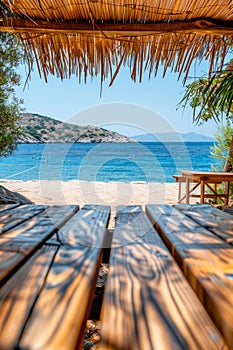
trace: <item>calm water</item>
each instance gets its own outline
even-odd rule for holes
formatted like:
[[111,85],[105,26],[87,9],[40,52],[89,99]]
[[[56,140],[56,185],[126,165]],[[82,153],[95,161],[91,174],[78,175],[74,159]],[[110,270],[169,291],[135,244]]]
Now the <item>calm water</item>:
[[0,178],[4,179],[21,180],[61,180],[66,181],[73,180],[104,181],[102,182],[117,181],[131,182],[135,181],[156,182],[174,182],[172,175],[177,173],[177,169],[184,169],[204,171],[210,171],[214,161],[210,156],[210,147],[213,143],[203,143],[135,143],[115,144],[111,143],[89,144],[75,143],[77,144],[27,144],[19,145],[17,151],[11,156],[0,160]]

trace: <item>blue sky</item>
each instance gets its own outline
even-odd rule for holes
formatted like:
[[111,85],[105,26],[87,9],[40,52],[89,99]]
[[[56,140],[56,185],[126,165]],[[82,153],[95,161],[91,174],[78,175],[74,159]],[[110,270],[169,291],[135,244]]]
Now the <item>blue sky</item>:
[[[22,84],[17,90],[17,95],[24,99],[24,106],[27,112],[37,113],[64,121],[70,121],[73,119],[78,124],[89,124],[105,126],[125,134],[129,136],[146,132],[162,132],[174,130],[178,132],[194,132],[206,135],[212,136],[218,126],[213,122],[209,122],[201,126],[192,125],[192,113],[190,109],[182,110],[177,110],[177,105],[183,95],[184,89],[182,82],[182,78],[177,82],[178,74],[167,72],[166,77],[162,79],[162,71],[160,71],[156,77],[149,80],[146,72],[142,83],[135,83],[131,80],[128,67],[124,67],[118,75],[112,87],[108,87],[109,81],[103,83],[102,97],[100,97],[100,80],[98,76],[92,80],[90,78],[85,86],[84,82],[80,85],[77,77],[62,81],[58,78],[50,76],[47,84],[39,76],[36,69],[32,74],[30,82],[23,92],[23,87],[26,77],[24,67],[20,71],[22,78]],[[128,127],[133,124],[136,118],[140,119],[140,126],[138,130]],[[198,75],[203,75],[207,68],[206,63],[199,66]],[[103,109],[108,106],[104,124],[101,124]],[[157,118],[147,117],[147,110],[155,114]],[[121,108],[124,104],[134,106],[132,110],[125,108]],[[160,128],[161,121],[165,121],[165,128]],[[140,112],[135,114],[135,106],[139,106],[138,111]],[[145,120],[147,120],[145,128],[143,125]],[[128,114],[132,112],[130,119]],[[125,127],[121,126],[125,123]]]

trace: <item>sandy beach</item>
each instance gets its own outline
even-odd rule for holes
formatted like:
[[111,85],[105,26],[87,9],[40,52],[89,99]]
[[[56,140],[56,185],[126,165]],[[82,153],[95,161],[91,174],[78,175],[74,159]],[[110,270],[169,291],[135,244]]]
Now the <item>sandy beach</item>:
[[133,183],[113,182],[94,182],[74,180],[66,182],[60,181],[54,181],[42,180],[38,181],[34,180],[30,181],[18,181],[0,180],[0,184],[11,191],[19,193],[28,198],[28,199],[36,204],[57,205],[66,205],[77,204],[81,207],[86,204],[90,204],[107,205],[111,206],[111,216],[109,224],[109,228],[113,228],[115,215],[117,206],[124,205],[140,205],[144,208],[145,204],[165,204],[175,204],[178,197],[178,184],[174,183],[143,183],[137,182]]
[[75,180],[66,182],[58,181],[49,181],[45,180],[35,181],[15,181],[1,180],[0,184],[8,189],[19,193],[26,197],[33,202],[37,204],[46,204],[50,205],[54,204],[58,205],[71,204],[79,204],[81,208],[85,203],[92,204],[109,205],[113,208],[119,205],[133,205],[137,204],[143,206],[147,203],[153,203],[164,204],[162,203],[172,204],[176,203],[178,194],[178,184],[170,183],[139,183],[141,182],[130,183],[108,182],[109,183],[99,182],[92,182]]

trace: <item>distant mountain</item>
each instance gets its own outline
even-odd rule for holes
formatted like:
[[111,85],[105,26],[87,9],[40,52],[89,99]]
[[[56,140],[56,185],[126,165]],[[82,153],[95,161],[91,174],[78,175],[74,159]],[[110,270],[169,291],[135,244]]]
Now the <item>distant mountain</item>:
[[142,142],[177,142],[181,141],[190,142],[215,142],[214,138],[200,134],[194,133],[193,132],[189,133],[182,133],[178,134],[174,132],[175,133],[167,133],[143,134],[130,137],[137,141]]
[[112,142],[116,143],[125,142],[136,142],[136,141],[112,131],[97,127],[91,126],[80,126],[67,123],[48,117],[37,114],[24,113],[21,118],[20,123],[23,129],[23,132],[18,141],[20,143],[67,143],[80,142],[87,143]]

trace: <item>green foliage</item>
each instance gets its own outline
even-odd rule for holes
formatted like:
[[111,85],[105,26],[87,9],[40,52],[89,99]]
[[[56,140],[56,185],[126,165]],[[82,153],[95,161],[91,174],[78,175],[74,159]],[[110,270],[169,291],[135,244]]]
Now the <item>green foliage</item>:
[[[193,108],[193,121],[198,124],[200,124],[213,118],[218,123],[224,116],[227,122],[227,126],[220,127],[216,135],[215,135],[217,143],[211,148],[211,155],[217,160],[217,165],[211,168],[214,171],[227,171],[225,172],[233,171],[233,129],[231,126],[233,119],[233,59],[224,70],[215,73],[211,78],[207,79],[200,78],[187,86],[184,96],[178,105],[184,108],[188,105]],[[230,193],[233,194],[233,186],[230,186]]]
[[71,133],[67,133],[66,132],[65,137],[71,139],[72,140],[74,135]]
[[[216,163],[216,165],[212,167],[212,171],[222,172],[223,168],[228,158],[229,166],[233,167],[233,158],[229,154],[229,150],[231,146],[233,131],[233,127],[229,125],[225,125],[227,126],[223,126],[219,127],[217,133],[213,136],[215,136],[216,141],[215,145],[211,147],[211,156],[215,159]],[[222,185],[218,185],[218,189],[219,193],[224,193],[224,186]],[[232,198],[233,194],[233,185],[231,182],[230,187],[230,195]]]
[[51,126],[50,129],[51,132],[54,132],[56,130],[54,126]]
[[186,86],[186,90],[184,95],[178,106],[184,108],[188,105],[193,108],[193,122],[200,124],[210,119],[214,119],[218,123],[224,116],[230,123],[233,119],[233,61],[230,61],[227,67],[223,70],[217,72],[210,78],[200,78],[196,80],[190,84]]
[[38,139],[40,139],[40,135],[38,134],[36,130],[31,127],[30,129],[27,129],[27,133],[33,136]]
[[16,143],[21,131],[20,127],[18,123],[22,110],[21,105],[22,101],[18,100],[15,94],[15,88],[20,82],[20,77],[16,70],[23,60],[23,51],[18,40],[14,35],[6,33],[0,33],[0,157],[4,157],[12,153],[16,147]]
[[227,157],[231,165],[233,166],[233,158],[232,158],[228,156],[232,138],[233,132],[233,128],[229,125],[225,125],[227,126],[222,126],[218,128],[218,132],[214,135],[216,140],[216,141],[215,145],[211,147],[211,155],[217,162],[216,166],[212,166],[212,170],[215,171],[221,171],[224,167]]

